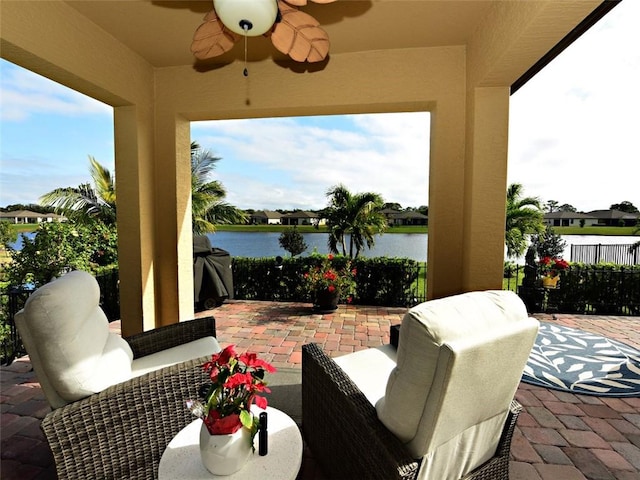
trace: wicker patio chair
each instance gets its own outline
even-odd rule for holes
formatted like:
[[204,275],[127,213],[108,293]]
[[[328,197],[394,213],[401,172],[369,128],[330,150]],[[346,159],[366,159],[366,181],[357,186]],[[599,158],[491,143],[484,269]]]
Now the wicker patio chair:
[[[517,295],[500,292],[476,292],[424,303],[411,309],[403,318],[398,349],[391,345],[368,349],[332,359],[316,344],[305,344],[302,349],[303,436],[313,455],[329,478],[465,480],[476,479],[508,479],[509,451],[514,428],[521,407],[513,398],[538,328],[537,320],[530,319]],[[403,417],[410,418],[409,425],[402,425]],[[479,372],[472,365],[476,364],[485,367]]]
[[[32,310],[42,307],[47,309],[46,316],[56,317],[61,303],[70,299],[62,299],[70,290],[73,294],[73,307],[82,310],[84,303],[97,305],[79,328],[74,325],[74,311],[68,317],[52,318],[49,333],[54,336],[58,329],[63,331],[62,341],[51,337],[52,342],[73,342],[66,333],[83,337],[82,325],[96,321],[102,330],[103,315],[97,306],[99,292],[88,274],[72,272],[32,295],[22,311],[16,317],[16,324],[33,363],[35,372],[53,409],[42,421],[41,427],[52,450],[59,479],[135,479],[146,480],[156,478],[161,455],[172,438],[193,419],[185,404],[186,399],[197,397],[198,388],[207,378],[200,367],[219,347],[215,339],[216,327],[214,317],[202,318],[167,326],[125,338],[133,358],[133,373],[126,379],[115,382],[94,393],[84,394],[88,388],[97,388],[89,382],[76,393],[69,393],[69,384],[74,385],[76,378],[82,380],[81,373],[74,373],[71,383],[62,377],[87,360],[83,358],[73,358],[73,345],[66,349],[66,343],[61,343],[60,356],[66,362],[71,357],[72,365],[58,376],[50,363],[55,363],[51,350],[43,352],[42,338],[34,340],[33,329],[49,327],[47,318]],[[123,342],[109,333],[104,349],[108,357],[101,373],[108,376],[121,365],[121,354],[108,351],[112,342]]]

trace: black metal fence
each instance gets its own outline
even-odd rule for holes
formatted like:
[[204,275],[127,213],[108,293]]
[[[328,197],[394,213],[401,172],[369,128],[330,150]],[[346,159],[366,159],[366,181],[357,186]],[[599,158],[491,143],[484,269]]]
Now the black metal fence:
[[[537,282],[532,285],[523,285],[519,283],[516,291],[527,306],[529,312],[547,312],[606,315],[627,315],[636,316],[640,315],[640,268],[636,267],[588,265],[572,265],[569,269],[560,271],[560,278],[557,288],[544,288]],[[519,271],[526,267],[517,267]],[[515,278],[522,278],[519,273]]]
[[[357,269],[356,291],[353,302],[357,304],[395,306],[411,306],[426,300],[426,265],[422,262],[405,259],[373,258],[364,258],[353,261],[353,266]],[[273,301],[312,301],[302,288],[303,274],[310,269],[313,260],[307,257],[279,260],[271,258],[245,258],[239,257],[232,260],[234,299]]]
[[612,263],[620,265],[636,265],[640,264],[640,248],[633,249],[627,244],[599,244],[595,245],[571,245],[571,256],[572,262],[578,262],[590,264],[607,263]]
[[[609,315],[640,315],[640,267],[584,265],[573,265],[568,269],[560,272],[559,288],[552,289],[544,288],[538,283],[522,286],[525,266],[515,266],[505,269],[505,278],[503,288],[516,291],[525,303],[530,313],[548,312]],[[372,258],[355,260],[354,265],[358,271],[356,293],[353,300],[355,304],[410,307],[426,300],[426,263],[405,259]],[[304,257],[282,261],[269,258],[234,258],[232,263],[235,298],[247,300],[280,301],[311,301],[301,288],[302,272],[309,270],[310,260]],[[2,339],[0,354],[2,364],[9,363],[17,356],[25,352],[15,328],[13,317],[23,306],[33,289],[23,288],[11,288],[0,292]],[[100,304],[110,322],[120,317],[118,270],[96,277],[100,286],[101,297]]]

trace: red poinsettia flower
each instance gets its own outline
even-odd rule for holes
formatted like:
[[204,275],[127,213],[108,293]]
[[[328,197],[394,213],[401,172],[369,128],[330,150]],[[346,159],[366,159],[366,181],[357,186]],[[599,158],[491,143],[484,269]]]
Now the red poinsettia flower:
[[258,359],[256,353],[244,353],[238,356],[232,344],[216,354],[212,355],[211,360],[204,363],[202,368],[209,376],[211,383],[205,386],[204,404],[190,401],[186,403],[189,409],[197,416],[202,418],[210,434],[224,434],[233,433],[243,426],[249,428],[254,436],[257,430],[258,420],[250,411],[253,401],[260,408],[266,409],[268,404],[266,397],[256,395],[256,393],[269,393],[270,391],[264,378],[266,372],[272,373],[277,370],[265,360]]
[[338,292],[340,297],[347,298],[354,295],[356,285],[355,278],[358,271],[351,264],[351,260],[344,258],[335,257],[332,253],[323,257],[315,256],[310,257],[313,261],[318,263],[311,267],[309,271],[304,273],[302,277],[304,282],[303,285],[307,292],[314,298],[321,292]]
[[554,276],[558,275],[558,271],[567,269],[571,265],[565,259],[560,258],[545,256],[540,259],[538,263],[541,275],[554,277]]

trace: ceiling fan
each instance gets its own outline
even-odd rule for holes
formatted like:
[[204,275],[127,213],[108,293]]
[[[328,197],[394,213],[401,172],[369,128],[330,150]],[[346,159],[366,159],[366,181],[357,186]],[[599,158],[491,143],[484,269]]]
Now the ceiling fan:
[[[201,60],[221,55],[230,50],[241,36],[247,37],[263,35],[270,38],[275,48],[298,62],[318,62],[324,60],[328,54],[330,45],[328,35],[319,25],[317,20],[296,8],[307,4],[307,0],[213,0],[213,9],[207,13],[202,24],[195,31],[191,49],[195,57]],[[311,0],[320,4],[330,3],[336,0]]]

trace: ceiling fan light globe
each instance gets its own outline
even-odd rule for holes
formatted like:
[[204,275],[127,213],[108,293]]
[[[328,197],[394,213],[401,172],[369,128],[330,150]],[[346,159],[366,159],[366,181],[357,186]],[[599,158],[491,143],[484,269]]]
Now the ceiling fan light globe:
[[[219,18],[228,29],[240,35],[251,36],[258,36],[262,35],[271,29],[276,19],[278,11],[277,0],[213,0],[214,9]],[[249,25],[252,25],[248,30],[244,27]]]

